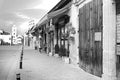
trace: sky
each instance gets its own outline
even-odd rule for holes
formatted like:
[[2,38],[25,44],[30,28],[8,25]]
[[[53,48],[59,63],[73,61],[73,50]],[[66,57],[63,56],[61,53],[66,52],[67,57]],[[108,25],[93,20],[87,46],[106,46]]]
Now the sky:
[[29,26],[29,22],[32,20],[34,20],[35,24],[36,23],[51,9],[61,0],[0,0],[0,29],[4,30],[11,33],[12,27],[14,25],[16,26],[18,30],[18,34],[23,34],[27,31]]

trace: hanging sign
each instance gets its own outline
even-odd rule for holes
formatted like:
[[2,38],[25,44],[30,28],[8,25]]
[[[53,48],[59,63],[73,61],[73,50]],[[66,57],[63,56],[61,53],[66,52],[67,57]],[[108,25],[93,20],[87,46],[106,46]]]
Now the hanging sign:
[[58,20],[58,24],[62,26],[63,26],[69,22],[69,18],[71,18],[67,15],[62,15]]

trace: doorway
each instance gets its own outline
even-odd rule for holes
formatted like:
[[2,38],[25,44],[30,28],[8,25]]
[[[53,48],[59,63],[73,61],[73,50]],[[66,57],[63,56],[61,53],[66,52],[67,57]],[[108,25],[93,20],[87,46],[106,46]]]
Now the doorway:
[[82,8],[79,9],[79,65],[84,71],[85,69],[85,71],[97,76],[101,77],[102,75],[102,53],[103,55],[102,50],[102,0],[94,0],[89,3],[85,4]]

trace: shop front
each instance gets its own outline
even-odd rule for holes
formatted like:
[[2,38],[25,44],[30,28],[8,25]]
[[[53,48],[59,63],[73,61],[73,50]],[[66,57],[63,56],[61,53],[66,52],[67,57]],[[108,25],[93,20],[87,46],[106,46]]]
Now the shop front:
[[70,54],[69,47],[69,41],[68,37],[69,39],[69,35],[68,28],[66,26],[67,23],[69,23],[70,16],[70,12],[71,2],[73,0],[64,0],[62,1],[51,10],[48,14],[48,18],[50,21],[50,26],[52,25],[54,28],[55,29],[50,32],[51,33],[50,37],[51,36],[50,38],[52,38],[51,41],[51,47],[53,44],[53,48],[50,50],[54,50],[51,52],[54,52],[52,53],[61,57],[69,57],[69,52]]
[[59,54],[59,56],[62,56],[60,57],[64,56],[69,57],[69,41],[68,36],[69,38],[68,27],[67,29],[66,25],[69,21],[69,16],[67,15],[61,15],[63,16],[59,17],[57,22],[55,26],[56,31],[55,29],[56,32],[56,41],[55,48],[55,52]]
[[46,24],[44,24],[40,26],[39,31],[39,46],[41,47],[41,51],[45,51],[46,53],[47,49],[47,39],[46,28]]

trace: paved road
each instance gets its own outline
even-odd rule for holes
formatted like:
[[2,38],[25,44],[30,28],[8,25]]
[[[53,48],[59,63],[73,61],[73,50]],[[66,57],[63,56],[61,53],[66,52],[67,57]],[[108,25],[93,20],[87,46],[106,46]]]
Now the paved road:
[[16,59],[15,61],[17,55],[20,51],[21,46],[0,46],[0,80],[8,80],[9,73],[10,75],[11,73],[10,72],[15,63]]

